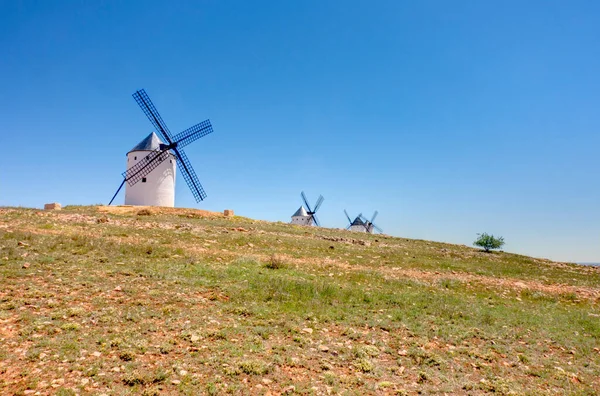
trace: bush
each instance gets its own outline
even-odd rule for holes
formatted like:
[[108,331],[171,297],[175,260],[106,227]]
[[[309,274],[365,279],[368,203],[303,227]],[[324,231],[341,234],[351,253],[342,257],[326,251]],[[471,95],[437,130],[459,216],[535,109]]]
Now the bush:
[[490,252],[491,249],[498,249],[503,246],[505,242],[503,237],[499,237],[497,238],[492,235],[488,235],[487,233],[476,234],[480,236],[478,238],[474,243],[475,247],[476,246],[482,247],[486,252]]
[[281,269],[286,267],[285,261],[284,261],[283,257],[275,254],[273,254],[270,258],[270,259],[265,265],[266,268],[271,269]]

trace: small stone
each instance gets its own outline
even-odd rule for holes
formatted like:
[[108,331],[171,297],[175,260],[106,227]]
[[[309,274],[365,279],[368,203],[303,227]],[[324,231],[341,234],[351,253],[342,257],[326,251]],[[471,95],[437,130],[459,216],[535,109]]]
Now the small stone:
[[61,205],[62,204],[54,202],[56,203],[49,203],[44,205],[44,210],[61,210]]
[[26,269],[30,267],[30,263],[26,262],[22,265],[22,268]]
[[321,345],[318,347],[320,351],[325,352],[329,351],[329,347],[328,347],[324,345]]
[[122,290],[121,286],[118,286],[113,289],[115,291],[122,291]]
[[403,349],[404,350],[399,350],[398,353],[400,356],[407,356],[408,353],[407,350]]
[[273,382],[272,380],[267,378],[263,378],[262,380],[262,384],[263,383],[267,385],[272,383]]
[[197,335],[192,335],[190,339],[192,342],[196,342],[200,340],[200,337]]
[[29,244],[23,241],[18,241],[17,245],[22,247],[26,247],[30,245]]
[[188,374],[189,373],[185,370],[180,370],[179,373],[180,376],[184,376]]
[[181,383],[181,381],[179,380],[173,380],[170,382],[174,385],[177,385]]
[[42,353],[39,354],[39,358],[40,360],[46,357],[47,355],[47,354],[42,352]]
[[26,395],[35,394],[36,391],[34,390],[29,389],[27,390],[26,390],[22,393]]
[[90,380],[88,378],[84,378],[81,380],[81,384],[83,385],[87,385],[88,384]]
[[101,356],[101,352],[97,351],[96,351],[91,354],[95,357],[99,357]]
[[112,371],[115,372],[120,372],[121,368],[120,370],[120,367],[116,366],[112,368]]
[[306,333],[311,334],[313,333],[313,329],[311,328],[304,328],[303,327],[302,332]]
[[254,244],[250,243],[248,243],[249,248],[250,247],[254,247]]

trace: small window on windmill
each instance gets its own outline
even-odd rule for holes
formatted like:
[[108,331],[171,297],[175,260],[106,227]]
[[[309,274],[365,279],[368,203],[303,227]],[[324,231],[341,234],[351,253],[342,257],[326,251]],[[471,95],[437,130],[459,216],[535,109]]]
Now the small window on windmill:
[[134,156],[134,160],[137,160],[137,156]]
[[142,183],[146,183],[147,179],[145,177],[143,178],[142,179]]

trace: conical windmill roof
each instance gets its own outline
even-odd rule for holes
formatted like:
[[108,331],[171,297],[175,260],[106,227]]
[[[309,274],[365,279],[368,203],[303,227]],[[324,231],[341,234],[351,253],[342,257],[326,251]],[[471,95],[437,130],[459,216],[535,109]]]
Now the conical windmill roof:
[[364,226],[365,224],[359,216],[358,215],[354,221],[353,221],[351,225],[354,226]]
[[164,144],[156,134],[153,132],[150,134],[133,148],[128,152],[139,151],[152,151],[160,147],[160,144]]
[[292,217],[303,216],[308,216],[308,214],[304,207],[305,206],[301,206],[292,216]]

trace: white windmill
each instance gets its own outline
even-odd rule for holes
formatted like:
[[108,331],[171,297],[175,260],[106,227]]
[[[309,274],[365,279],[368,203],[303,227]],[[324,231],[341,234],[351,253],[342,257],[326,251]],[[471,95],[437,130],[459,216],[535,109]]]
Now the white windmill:
[[[125,205],[160,206],[173,207],[175,196],[176,156],[167,151],[165,160],[160,161],[155,168],[143,176],[134,184],[127,184],[125,188]],[[150,155],[164,144],[154,132],[153,132],[127,153],[127,170],[131,169]]]
[[125,205],[162,206],[174,207],[175,190],[175,162],[198,203],[204,199],[206,195],[184,151],[183,147],[213,131],[210,121],[206,120],[174,136],[173,137],[145,91],[143,89],[134,93],[133,97],[156,129],[167,143],[165,143],[153,132],[127,153],[127,170],[123,173],[124,179],[109,203],[111,204],[126,181]]
[[303,205],[293,214],[291,222],[293,224],[313,226],[311,225],[321,226],[315,214],[323,202],[324,198],[320,195],[314,207],[314,210],[311,209],[304,192],[300,192],[305,206]]
[[348,220],[349,224],[346,228],[351,231],[371,233],[378,231],[379,233],[383,233],[383,230],[373,223],[378,214],[378,211],[375,211],[370,221],[360,213],[353,222],[345,209],[344,212]]

